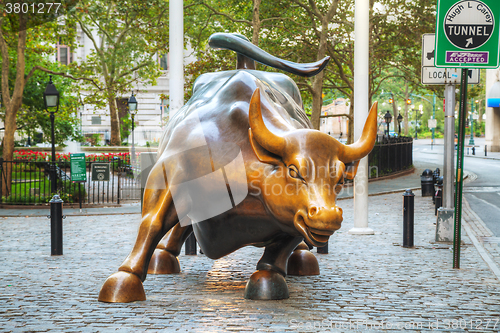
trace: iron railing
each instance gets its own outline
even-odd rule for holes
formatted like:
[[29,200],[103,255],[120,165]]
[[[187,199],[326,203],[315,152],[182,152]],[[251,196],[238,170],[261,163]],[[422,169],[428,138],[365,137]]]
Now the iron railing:
[[[70,163],[66,161],[56,161],[57,187],[57,192],[65,203],[95,204],[118,204],[124,200],[140,200],[140,181],[137,176],[138,172],[118,158],[111,158],[107,160],[101,160],[94,162],[86,161],[87,182],[82,183],[72,182],[70,178]],[[50,172],[50,166],[52,162],[38,161],[4,161],[0,157],[0,204],[23,204],[30,205],[47,203],[55,193],[51,193]],[[110,163],[110,176],[109,181],[99,181],[92,179],[92,163]],[[7,170],[12,169],[12,179],[10,188],[6,189],[3,185],[7,182]]]
[[413,138],[409,137],[396,137],[378,136],[376,143],[372,151],[369,155],[368,163],[369,165],[369,178],[374,178],[387,175],[408,169],[413,165],[412,153],[413,145]]

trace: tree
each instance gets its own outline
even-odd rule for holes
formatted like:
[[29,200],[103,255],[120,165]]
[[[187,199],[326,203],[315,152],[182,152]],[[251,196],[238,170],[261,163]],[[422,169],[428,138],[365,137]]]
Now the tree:
[[82,0],[75,11],[70,13],[70,17],[75,20],[85,35],[92,43],[93,48],[90,54],[83,60],[69,64],[69,72],[76,77],[84,77],[92,80],[83,81],[83,86],[79,89],[89,94],[84,97],[84,103],[94,104],[98,107],[108,106],[111,120],[111,145],[121,145],[120,125],[116,98],[131,91],[134,83],[154,84],[161,73],[156,57],[158,53],[162,54],[167,52],[168,40],[168,2],[163,0],[124,1],[104,0]]
[[[319,128],[319,121],[322,101],[323,89],[337,90],[350,99],[349,123],[348,142],[352,142],[353,137],[354,103],[353,88],[354,56],[354,0],[303,0],[264,2],[255,0],[251,3],[225,3],[221,5],[214,1],[204,0],[201,4],[210,11],[204,14],[205,23],[198,37],[202,36],[204,32],[221,30],[251,34],[253,42],[276,56],[298,62],[309,62],[316,61],[326,55],[331,57],[331,65],[318,75],[312,78],[293,77],[304,93],[305,109],[311,108],[311,120],[315,128]],[[369,99],[380,90],[386,80],[393,78],[407,78],[411,90],[418,86],[420,75],[420,50],[422,33],[433,32],[435,21],[435,3],[428,0],[417,1],[372,0],[370,6],[370,90]]]
[[[16,121],[18,131],[31,138],[40,130],[43,132],[43,142],[51,143],[51,126],[49,114],[45,108],[43,98],[43,93],[49,78],[47,74],[41,71],[36,71],[29,81],[26,83],[23,96],[23,102],[18,114]],[[82,141],[83,139],[79,129],[80,122],[77,115],[80,104],[77,97],[72,95],[74,80],[60,76],[51,78],[60,93],[60,105],[58,111],[55,116],[55,124],[54,128],[55,136],[55,144],[59,146],[64,146],[66,141]],[[50,63],[47,70],[56,71],[60,70],[57,63]]]
[[[38,15],[34,15],[29,12],[17,11],[15,6],[18,2],[6,1],[0,18],[1,81],[2,102],[5,107],[5,127],[3,143],[3,159],[9,161],[13,159],[14,143],[14,135],[17,128],[16,120],[17,114],[23,103],[23,95],[26,84],[34,74],[37,69],[41,69],[41,66],[30,66],[36,62],[46,63],[43,56],[53,52],[53,47],[59,38],[66,38],[71,39],[73,31],[69,26],[64,26],[64,22],[56,22],[58,17],[67,13],[74,5],[75,1],[64,1],[58,12],[54,11]],[[5,180],[2,184],[3,193],[10,191],[11,181],[11,165],[7,163],[4,169],[6,173]],[[38,5],[37,1],[30,0],[24,3]]]

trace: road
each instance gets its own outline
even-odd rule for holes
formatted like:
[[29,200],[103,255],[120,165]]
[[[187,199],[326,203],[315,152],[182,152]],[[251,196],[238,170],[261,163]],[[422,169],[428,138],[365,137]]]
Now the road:
[[[480,146],[475,157],[465,155],[464,164],[464,169],[477,175],[477,179],[472,182],[468,182],[464,184],[464,195],[473,210],[484,222],[496,237],[500,237],[500,160],[480,158],[479,156],[484,156],[483,148],[485,139],[475,138],[475,144]],[[443,155],[444,147],[441,140],[436,140],[438,143],[431,148],[430,140],[414,140],[414,161],[420,163],[430,163],[443,166]],[[495,155],[490,153],[489,156]],[[454,160],[456,164],[456,156]]]

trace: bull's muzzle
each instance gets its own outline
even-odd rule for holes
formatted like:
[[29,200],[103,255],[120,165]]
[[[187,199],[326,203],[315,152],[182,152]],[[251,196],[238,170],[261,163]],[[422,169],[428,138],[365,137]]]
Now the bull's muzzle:
[[317,247],[321,247],[327,244],[329,237],[337,230],[341,227],[342,217],[342,209],[336,206],[329,208],[315,206],[311,206],[306,213],[306,211],[302,209],[298,210],[294,217],[294,226],[302,235],[306,241]]

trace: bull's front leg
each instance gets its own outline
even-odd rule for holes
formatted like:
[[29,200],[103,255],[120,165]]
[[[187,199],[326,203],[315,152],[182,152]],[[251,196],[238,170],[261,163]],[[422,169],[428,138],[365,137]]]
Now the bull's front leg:
[[144,194],[143,206],[141,222],[136,241],[132,251],[119,268],[117,273],[115,273],[106,280],[101,289],[98,300],[104,302],[116,302],[123,303],[135,301],[141,301],[146,299],[142,282],[145,280],[150,259],[155,248],[162,237],[174,226],[178,223],[178,213],[185,214],[185,207],[174,207],[173,202],[172,195],[166,180],[166,174],[162,163],[157,163],[151,171]]
[[245,291],[245,298],[259,300],[268,300],[285,299],[289,297],[288,288],[285,279],[287,268],[288,259],[293,251],[302,240],[302,237],[284,236],[267,246],[262,257],[257,265],[257,271],[253,273],[248,282]]
[[308,246],[305,242],[301,242],[296,248],[293,252],[288,260],[287,274],[295,276],[303,276],[318,275],[320,274],[319,265],[317,260],[314,254],[310,251]]

